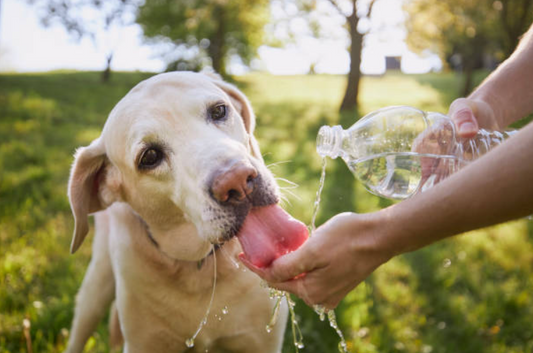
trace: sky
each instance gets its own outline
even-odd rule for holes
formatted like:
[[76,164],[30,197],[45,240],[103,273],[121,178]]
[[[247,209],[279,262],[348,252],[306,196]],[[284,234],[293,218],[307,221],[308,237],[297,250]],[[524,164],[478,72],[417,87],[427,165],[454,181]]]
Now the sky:
[[[84,38],[79,42],[70,37],[60,25],[44,28],[39,22],[35,8],[28,5],[25,0],[3,0],[0,11],[0,71],[34,72],[64,69],[89,70],[102,70],[105,66],[107,48],[115,47],[112,68],[117,71],[143,71],[158,72],[164,70],[166,64],[159,56],[161,48],[144,43],[140,26],[134,25],[114,29],[109,36],[99,32],[97,44],[89,38]],[[349,68],[349,56],[346,49],[347,43],[347,36],[333,30],[341,27],[335,21],[334,16],[325,19],[326,28],[330,25],[332,34],[320,39],[313,38],[305,35],[304,25],[297,20],[290,23],[293,32],[301,34],[296,42],[285,48],[259,47],[257,58],[251,67],[268,71],[273,74],[304,74],[308,72],[310,65],[314,64],[316,73],[342,74],[347,73]],[[440,68],[440,61],[434,54],[423,59],[408,51],[404,42],[405,32],[401,25],[403,14],[400,0],[380,0],[375,5],[372,23],[362,23],[363,26],[380,28],[379,34],[368,34],[362,56],[362,72],[368,74],[382,74],[385,69],[385,56],[402,56],[402,71],[409,73],[421,73]],[[236,74],[244,73],[249,70],[236,62],[231,64],[230,71]]]

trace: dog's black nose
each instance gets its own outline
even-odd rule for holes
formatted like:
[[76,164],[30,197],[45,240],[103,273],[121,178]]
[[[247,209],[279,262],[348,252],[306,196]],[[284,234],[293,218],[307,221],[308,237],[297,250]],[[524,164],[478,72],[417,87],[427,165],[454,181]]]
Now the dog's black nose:
[[239,161],[231,164],[215,173],[210,186],[210,193],[213,198],[220,203],[237,203],[243,200],[254,191],[254,181],[257,177],[258,173],[256,169],[248,163],[243,161]]

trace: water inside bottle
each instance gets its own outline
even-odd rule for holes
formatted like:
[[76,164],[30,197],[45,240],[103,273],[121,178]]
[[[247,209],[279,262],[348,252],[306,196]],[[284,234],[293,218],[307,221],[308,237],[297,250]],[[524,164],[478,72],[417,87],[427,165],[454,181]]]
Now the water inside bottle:
[[361,181],[370,192],[379,196],[395,199],[404,199],[408,198],[418,191],[423,191],[431,187],[458,169],[461,162],[454,156],[448,155],[422,154],[411,152],[394,152],[374,155],[367,158],[347,162],[349,168],[356,178]]

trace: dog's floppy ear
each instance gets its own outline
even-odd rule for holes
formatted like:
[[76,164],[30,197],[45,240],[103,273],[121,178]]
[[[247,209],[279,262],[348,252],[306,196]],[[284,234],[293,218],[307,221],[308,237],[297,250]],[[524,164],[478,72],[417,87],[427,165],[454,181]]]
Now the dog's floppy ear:
[[104,180],[106,159],[105,150],[103,143],[100,138],[93,141],[89,146],[78,149],[75,156],[75,161],[71,170],[68,189],[68,194],[71,207],[75,220],[75,228],[71,245],[71,253],[76,252],[85,238],[89,230],[88,221],[88,215],[105,208],[100,198],[99,194]]
[[215,73],[209,72],[204,72],[204,74],[211,78],[215,84],[227,93],[233,104],[242,118],[247,132],[248,132],[250,140],[249,142],[252,153],[257,159],[263,160],[258,144],[254,136],[255,124],[255,115],[248,99],[237,87],[222,80],[221,76]]

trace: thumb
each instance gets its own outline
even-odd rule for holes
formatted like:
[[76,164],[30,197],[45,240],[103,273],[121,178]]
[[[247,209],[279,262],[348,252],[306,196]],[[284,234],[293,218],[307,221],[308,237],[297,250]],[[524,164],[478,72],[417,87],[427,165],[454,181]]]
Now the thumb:
[[449,114],[457,129],[459,136],[465,138],[470,138],[475,136],[479,129],[479,125],[475,116],[476,106],[474,101],[464,98],[457,99],[450,105]]
[[275,283],[284,282],[295,278],[305,273],[309,272],[318,268],[318,261],[315,250],[314,252],[314,242],[310,239],[303,244],[300,248],[292,252],[282,256],[275,260],[266,270],[268,273],[269,282]]

